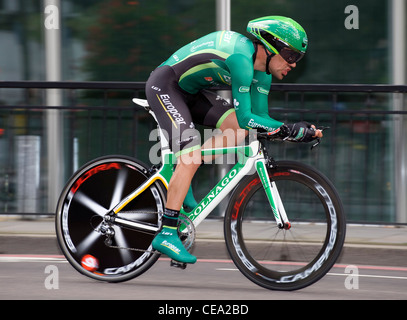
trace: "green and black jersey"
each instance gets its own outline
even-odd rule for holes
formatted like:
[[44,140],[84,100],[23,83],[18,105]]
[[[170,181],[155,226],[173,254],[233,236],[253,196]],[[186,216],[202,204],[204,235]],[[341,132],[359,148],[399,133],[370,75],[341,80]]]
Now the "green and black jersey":
[[[271,118],[268,113],[268,95],[271,83],[271,76],[253,69],[253,56],[255,49],[252,41],[238,33],[229,31],[218,31],[203,37],[183,47],[176,52],[152,72],[146,84],[146,95],[150,105],[156,116],[162,130],[167,134],[172,150],[177,156],[200,148],[201,143],[199,135],[195,129],[195,124],[200,124],[213,128],[220,128],[223,122],[232,112],[236,112],[236,116],[240,127],[244,129],[262,129],[266,131],[273,131],[283,124]],[[223,85],[231,85],[232,101],[228,102],[212,90],[207,89]]]
[[271,131],[279,127],[283,124],[269,117],[268,110],[268,95],[271,83],[271,75],[253,69],[253,55],[255,50],[252,41],[238,33],[230,31],[219,31],[210,34],[188,44],[177,51],[160,66],[170,66],[174,71],[178,81],[178,85],[186,92],[194,94],[203,89],[220,85],[231,85],[233,103],[240,127],[245,129],[260,128]]

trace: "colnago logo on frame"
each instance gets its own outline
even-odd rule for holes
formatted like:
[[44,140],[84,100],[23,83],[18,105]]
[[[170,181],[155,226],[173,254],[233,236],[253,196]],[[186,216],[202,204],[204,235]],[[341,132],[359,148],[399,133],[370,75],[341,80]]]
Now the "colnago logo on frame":
[[232,169],[229,173],[223,180],[219,182],[199,205],[195,210],[194,212],[194,216],[195,216],[199,215],[206,206],[210,203],[211,203],[214,198],[228,185],[237,174],[238,173],[237,169]]

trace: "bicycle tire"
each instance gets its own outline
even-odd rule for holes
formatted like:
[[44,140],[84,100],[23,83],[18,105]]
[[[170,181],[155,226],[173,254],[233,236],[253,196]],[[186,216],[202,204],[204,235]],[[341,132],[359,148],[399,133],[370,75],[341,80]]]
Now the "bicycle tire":
[[[60,248],[71,265],[81,273],[93,279],[110,282],[119,282],[126,281],[140,275],[151,267],[159,259],[159,254],[152,252],[151,244],[154,234],[149,234],[114,226],[115,235],[112,239],[113,245],[131,248],[137,248],[142,251],[113,248],[109,247],[105,244],[106,236],[96,231],[97,226],[103,221],[103,216],[108,212],[125,196],[135,189],[149,177],[147,167],[136,159],[122,156],[105,156],[91,161],[83,166],[70,178],[62,192],[57,205],[55,225],[57,237]],[[165,206],[165,198],[166,192],[161,183],[155,182],[145,191],[130,203],[116,215],[128,219],[141,220],[158,226],[160,222],[158,212],[162,212]],[[97,268],[90,268],[83,263],[84,256],[90,256],[97,264]]]
[[275,182],[292,227],[288,230],[278,228],[275,221],[263,188],[257,173],[246,177],[239,183],[232,194],[225,214],[224,227],[226,245],[232,259],[239,270],[251,281],[267,289],[288,291],[301,289],[314,283],[320,279],[331,269],[341,252],[345,238],[346,228],[346,220],[340,198],[332,183],[321,173],[307,165],[293,161],[278,161],[268,171],[271,180]]

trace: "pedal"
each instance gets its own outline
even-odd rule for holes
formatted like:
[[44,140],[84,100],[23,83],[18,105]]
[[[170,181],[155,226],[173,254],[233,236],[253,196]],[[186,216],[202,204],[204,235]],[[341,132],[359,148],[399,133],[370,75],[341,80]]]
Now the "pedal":
[[183,270],[187,267],[187,264],[182,262],[174,261],[176,260],[171,260],[170,262],[170,266],[173,267],[179,268]]

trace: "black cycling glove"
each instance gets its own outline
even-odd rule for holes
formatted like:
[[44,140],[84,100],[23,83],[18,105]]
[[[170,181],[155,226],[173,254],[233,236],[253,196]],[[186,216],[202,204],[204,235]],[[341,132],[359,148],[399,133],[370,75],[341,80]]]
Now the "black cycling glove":
[[280,131],[279,133],[281,137],[285,139],[290,141],[301,142],[310,142],[316,139],[315,134],[316,136],[316,129],[312,128],[310,123],[303,121],[304,122],[300,122],[292,124],[285,124],[280,127]]

